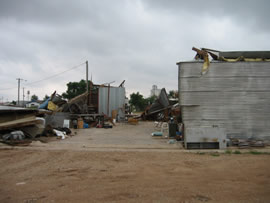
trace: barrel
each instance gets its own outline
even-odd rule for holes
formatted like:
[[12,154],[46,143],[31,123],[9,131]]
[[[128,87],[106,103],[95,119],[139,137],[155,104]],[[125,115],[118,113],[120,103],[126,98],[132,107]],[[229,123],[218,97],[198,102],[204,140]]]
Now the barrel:
[[112,119],[116,119],[117,114],[117,110],[112,110]]
[[83,125],[84,123],[82,118],[78,118],[78,129],[83,129]]

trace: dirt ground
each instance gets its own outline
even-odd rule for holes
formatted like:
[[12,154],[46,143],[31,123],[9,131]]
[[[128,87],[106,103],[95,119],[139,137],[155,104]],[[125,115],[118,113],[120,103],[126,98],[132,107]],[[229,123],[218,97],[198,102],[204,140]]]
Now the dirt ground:
[[266,154],[255,155],[248,153],[236,154],[187,152],[177,144],[168,144],[166,139],[154,139],[149,135],[154,129],[152,123],[141,123],[137,126],[119,125],[112,129],[96,129],[78,130],[76,135],[65,140],[59,140],[48,143],[34,143],[28,147],[14,147],[0,146],[0,202],[270,202],[270,155]]

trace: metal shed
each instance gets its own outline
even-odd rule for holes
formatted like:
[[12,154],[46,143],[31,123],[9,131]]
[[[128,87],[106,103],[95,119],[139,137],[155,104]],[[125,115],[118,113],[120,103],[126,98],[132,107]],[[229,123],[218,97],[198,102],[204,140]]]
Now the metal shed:
[[106,114],[110,117],[112,116],[112,110],[116,110],[120,118],[124,118],[125,114],[125,88],[123,87],[111,87],[105,86],[107,87],[99,87],[99,95],[98,93],[99,100],[98,110],[99,114],[105,113]]
[[182,120],[184,124],[186,133],[187,129],[208,127],[224,129],[226,136],[236,138],[253,138],[270,140],[270,62],[266,61],[256,62],[244,62],[246,61],[230,62],[214,61],[210,63],[209,71],[204,76],[201,73],[203,61],[192,61],[188,62],[177,62],[179,74],[178,83],[179,81],[179,98],[182,116]]

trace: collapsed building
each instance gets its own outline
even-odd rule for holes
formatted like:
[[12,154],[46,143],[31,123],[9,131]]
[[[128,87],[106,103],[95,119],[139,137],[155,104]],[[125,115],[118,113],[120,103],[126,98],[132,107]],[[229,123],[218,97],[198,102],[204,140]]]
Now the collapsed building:
[[109,118],[113,118],[119,120],[124,120],[126,108],[125,89],[122,83],[119,87],[91,84],[88,92],[86,92],[66,102],[59,98],[55,93],[47,100],[47,105],[41,106],[55,112],[51,115],[46,115],[46,123],[54,125],[62,126],[65,119],[74,120],[81,118],[87,123],[91,123],[96,122],[102,120],[103,122],[104,117]]
[[[269,93],[270,87],[270,51],[251,51],[221,52],[216,50],[192,48],[197,52],[195,61],[186,61],[177,63],[178,67],[179,102],[181,110],[182,121],[184,125],[185,148],[226,148],[226,138],[265,140],[270,140],[270,97]],[[210,55],[213,59],[210,64],[209,57]]]
[[[61,137],[62,140],[72,133],[69,128],[81,128],[96,127],[111,128],[116,120],[125,120],[126,106],[125,89],[122,82],[120,86],[116,87],[108,85],[97,85],[91,84],[88,91],[68,101],[62,99],[62,97],[54,92],[44,103],[40,105],[39,109],[11,107],[0,106],[0,142],[13,145],[21,145],[30,144],[32,140],[36,140],[37,137],[47,137],[54,136]],[[105,123],[110,121],[112,125]]]
[[170,108],[171,108],[170,104],[165,88],[162,88],[157,98],[152,105],[147,106],[145,110],[142,114],[141,116],[143,119],[144,120],[161,120],[165,117],[168,117]]
[[160,91],[158,96],[152,104],[146,107],[144,111],[141,115],[142,120],[148,120],[161,121],[165,121],[163,122],[169,121],[172,116],[175,116],[176,119],[179,120],[178,118],[180,113],[179,112],[179,104],[177,103],[178,101],[177,99],[172,101],[172,99],[169,99],[168,95],[167,95],[165,87],[164,89],[163,87]]

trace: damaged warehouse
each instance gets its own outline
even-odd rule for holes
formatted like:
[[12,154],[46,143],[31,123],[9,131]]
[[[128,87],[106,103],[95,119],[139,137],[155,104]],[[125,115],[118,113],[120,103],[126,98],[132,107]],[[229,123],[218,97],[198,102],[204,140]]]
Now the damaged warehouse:
[[[192,49],[197,52],[196,59],[198,60],[177,63],[178,67],[179,100],[181,111],[182,120],[184,125],[185,148],[226,148],[226,139],[261,140],[270,140],[270,115],[270,110],[269,106],[270,100],[269,94],[270,84],[270,60],[270,51],[240,52],[220,52],[215,50],[205,49],[201,50],[194,48]],[[208,55],[212,57],[214,61],[209,62]]]

